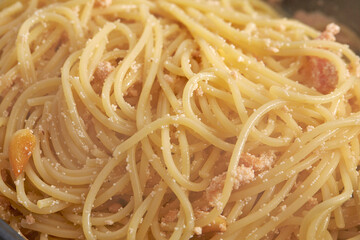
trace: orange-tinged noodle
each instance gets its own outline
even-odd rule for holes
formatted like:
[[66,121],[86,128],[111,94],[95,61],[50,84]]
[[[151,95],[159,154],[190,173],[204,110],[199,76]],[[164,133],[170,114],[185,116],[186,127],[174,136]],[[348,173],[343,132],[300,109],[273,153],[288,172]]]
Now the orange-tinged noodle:
[[32,131],[28,129],[22,129],[17,131],[16,131],[11,138],[9,149],[9,160],[15,177],[18,177],[23,171],[29,159],[30,158],[35,147],[36,142],[36,138]]

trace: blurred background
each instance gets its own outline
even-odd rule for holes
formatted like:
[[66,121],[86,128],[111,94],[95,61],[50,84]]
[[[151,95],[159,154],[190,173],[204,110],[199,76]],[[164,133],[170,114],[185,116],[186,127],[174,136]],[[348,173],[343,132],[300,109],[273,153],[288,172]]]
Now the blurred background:
[[324,30],[328,23],[334,22],[341,26],[341,33],[337,37],[338,41],[349,45],[356,52],[360,55],[360,0],[266,0],[286,16],[295,18],[321,31]]

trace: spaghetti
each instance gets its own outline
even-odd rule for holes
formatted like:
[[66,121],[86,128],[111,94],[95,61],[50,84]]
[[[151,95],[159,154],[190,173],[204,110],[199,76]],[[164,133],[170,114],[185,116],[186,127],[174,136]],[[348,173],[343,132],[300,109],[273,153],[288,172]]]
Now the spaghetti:
[[22,235],[30,239],[287,239],[358,239],[360,220],[360,180],[358,171],[360,152],[360,60],[347,46],[336,42],[335,37],[340,29],[332,23],[321,33],[296,21],[280,18],[274,10],[260,0],[200,0],[34,0],[24,1],[2,0],[0,4],[0,160],[1,168],[0,189],[0,216]]

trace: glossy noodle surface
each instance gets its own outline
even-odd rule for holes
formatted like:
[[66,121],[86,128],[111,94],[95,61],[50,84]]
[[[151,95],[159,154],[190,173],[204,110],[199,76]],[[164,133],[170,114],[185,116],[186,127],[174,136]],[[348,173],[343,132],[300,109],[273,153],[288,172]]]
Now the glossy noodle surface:
[[336,36],[342,29],[331,23],[321,33],[297,21],[283,18],[265,3],[258,0],[158,0],[34,0],[24,1],[2,0],[0,7],[0,217],[27,239],[230,239],[346,239],[359,236],[360,214],[359,158],[360,154],[360,59],[345,45],[336,42]]

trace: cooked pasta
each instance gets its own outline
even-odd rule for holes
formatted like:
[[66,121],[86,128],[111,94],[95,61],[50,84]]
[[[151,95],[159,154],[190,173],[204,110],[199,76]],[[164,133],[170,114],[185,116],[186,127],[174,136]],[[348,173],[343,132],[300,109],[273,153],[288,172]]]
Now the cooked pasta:
[[30,239],[297,239],[359,239],[360,213],[359,159],[360,155],[360,59],[346,46],[335,41],[340,28],[333,23],[321,32],[294,20],[284,19],[261,0],[37,0],[21,1],[3,0],[0,4],[0,158],[1,169],[0,188],[0,217],[22,235]]

